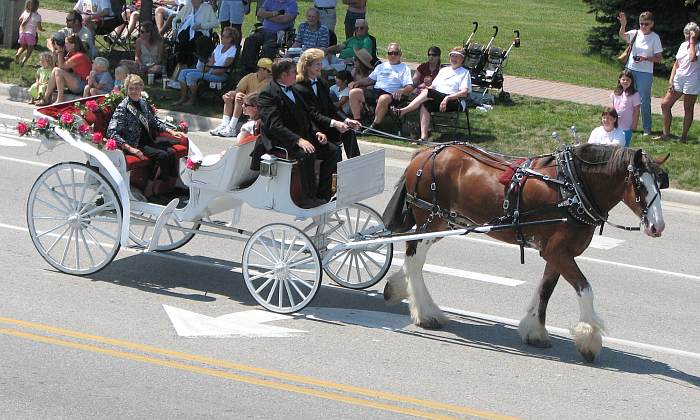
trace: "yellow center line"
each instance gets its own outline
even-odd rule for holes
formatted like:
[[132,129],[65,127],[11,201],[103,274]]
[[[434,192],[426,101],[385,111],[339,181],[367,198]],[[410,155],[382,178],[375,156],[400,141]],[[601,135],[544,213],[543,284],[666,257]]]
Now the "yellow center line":
[[0,317],[0,323],[15,325],[20,327],[44,331],[50,333],[117,346],[139,351],[217,367],[225,368],[301,384],[317,386],[329,389],[351,393],[377,399],[410,404],[426,408],[488,419],[507,420],[517,419],[513,417],[456,405],[409,397],[382,391],[374,390],[343,384],[252,366],[235,363],[229,361],[185,353],[132,342],[89,334],[32,322],[3,317]]
[[240,375],[228,372],[207,368],[189,365],[177,362],[108,349],[90,345],[57,339],[10,329],[1,328],[0,333],[39,342],[107,355],[112,357],[157,365],[214,377],[222,378],[259,386],[337,401],[355,405],[368,407],[392,412],[430,419],[454,419],[456,418],[372,401],[364,400],[334,393],[322,391]]

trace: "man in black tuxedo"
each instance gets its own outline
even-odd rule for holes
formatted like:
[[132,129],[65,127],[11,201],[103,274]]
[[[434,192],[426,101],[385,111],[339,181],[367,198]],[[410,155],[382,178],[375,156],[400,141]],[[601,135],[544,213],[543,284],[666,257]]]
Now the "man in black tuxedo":
[[[285,148],[292,159],[299,159],[301,167],[301,179],[303,199],[302,207],[314,207],[330,200],[332,193],[331,187],[333,174],[340,158],[340,150],[334,143],[329,143],[326,135],[316,127],[330,129],[330,119],[320,119],[317,112],[311,112],[301,96],[294,92],[292,87],[296,79],[296,64],[290,59],[281,59],[272,64],[273,81],[258,94],[258,108],[262,121],[261,134],[254,150],[252,168],[258,170],[260,157],[275,147]],[[321,160],[318,188],[316,187],[314,165],[316,159]]]
[[335,107],[330,96],[330,89],[326,81],[321,78],[322,62],[324,55],[323,50],[311,48],[305,51],[300,58],[297,70],[303,74],[297,74],[297,82],[294,86],[296,93],[300,95],[304,101],[310,108],[315,120],[319,120],[324,122],[323,126],[333,127],[330,129],[318,128],[327,135],[329,141],[335,144],[343,143],[347,157],[350,158],[361,155],[359,149],[354,131],[349,131],[344,126],[346,125],[354,129],[360,129],[360,123],[347,117],[343,111]]

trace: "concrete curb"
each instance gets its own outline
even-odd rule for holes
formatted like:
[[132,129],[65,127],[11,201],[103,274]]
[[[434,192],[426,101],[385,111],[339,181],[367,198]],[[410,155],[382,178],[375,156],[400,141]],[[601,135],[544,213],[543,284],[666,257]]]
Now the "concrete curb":
[[[208,131],[217,126],[221,121],[216,118],[206,117],[184,112],[161,109],[158,112],[159,116],[164,117],[170,116],[176,121],[184,120],[189,124],[192,131],[201,131],[203,134],[208,135]],[[668,189],[663,192],[664,200],[674,202],[700,207],[700,193],[676,189]],[[29,97],[27,93],[28,88],[8,84],[0,83],[0,97],[6,97],[14,101],[26,101]],[[409,147],[365,141],[359,139],[358,143],[365,146],[374,147],[379,147],[393,151],[400,155],[400,158],[408,160],[417,149]]]

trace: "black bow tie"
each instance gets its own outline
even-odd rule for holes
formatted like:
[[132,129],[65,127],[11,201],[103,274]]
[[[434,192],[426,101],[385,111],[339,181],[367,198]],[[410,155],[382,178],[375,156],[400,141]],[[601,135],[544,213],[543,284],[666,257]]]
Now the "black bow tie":
[[290,86],[279,85],[281,89],[285,92],[290,92],[292,91],[292,87]]
[[311,82],[310,80],[310,85],[313,86],[317,84],[317,80],[312,80]]

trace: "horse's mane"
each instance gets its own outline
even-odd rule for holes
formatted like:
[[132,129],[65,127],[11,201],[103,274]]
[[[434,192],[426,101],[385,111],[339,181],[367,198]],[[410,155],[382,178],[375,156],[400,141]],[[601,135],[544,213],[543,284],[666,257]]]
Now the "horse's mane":
[[572,153],[575,158],[577,166],[584,172],[595,174],[613,175],[622,171],[626,171],[627,166],[633,161],[635,150],[619,146],[604,145],[598,144],[583,144],[572,149]]

